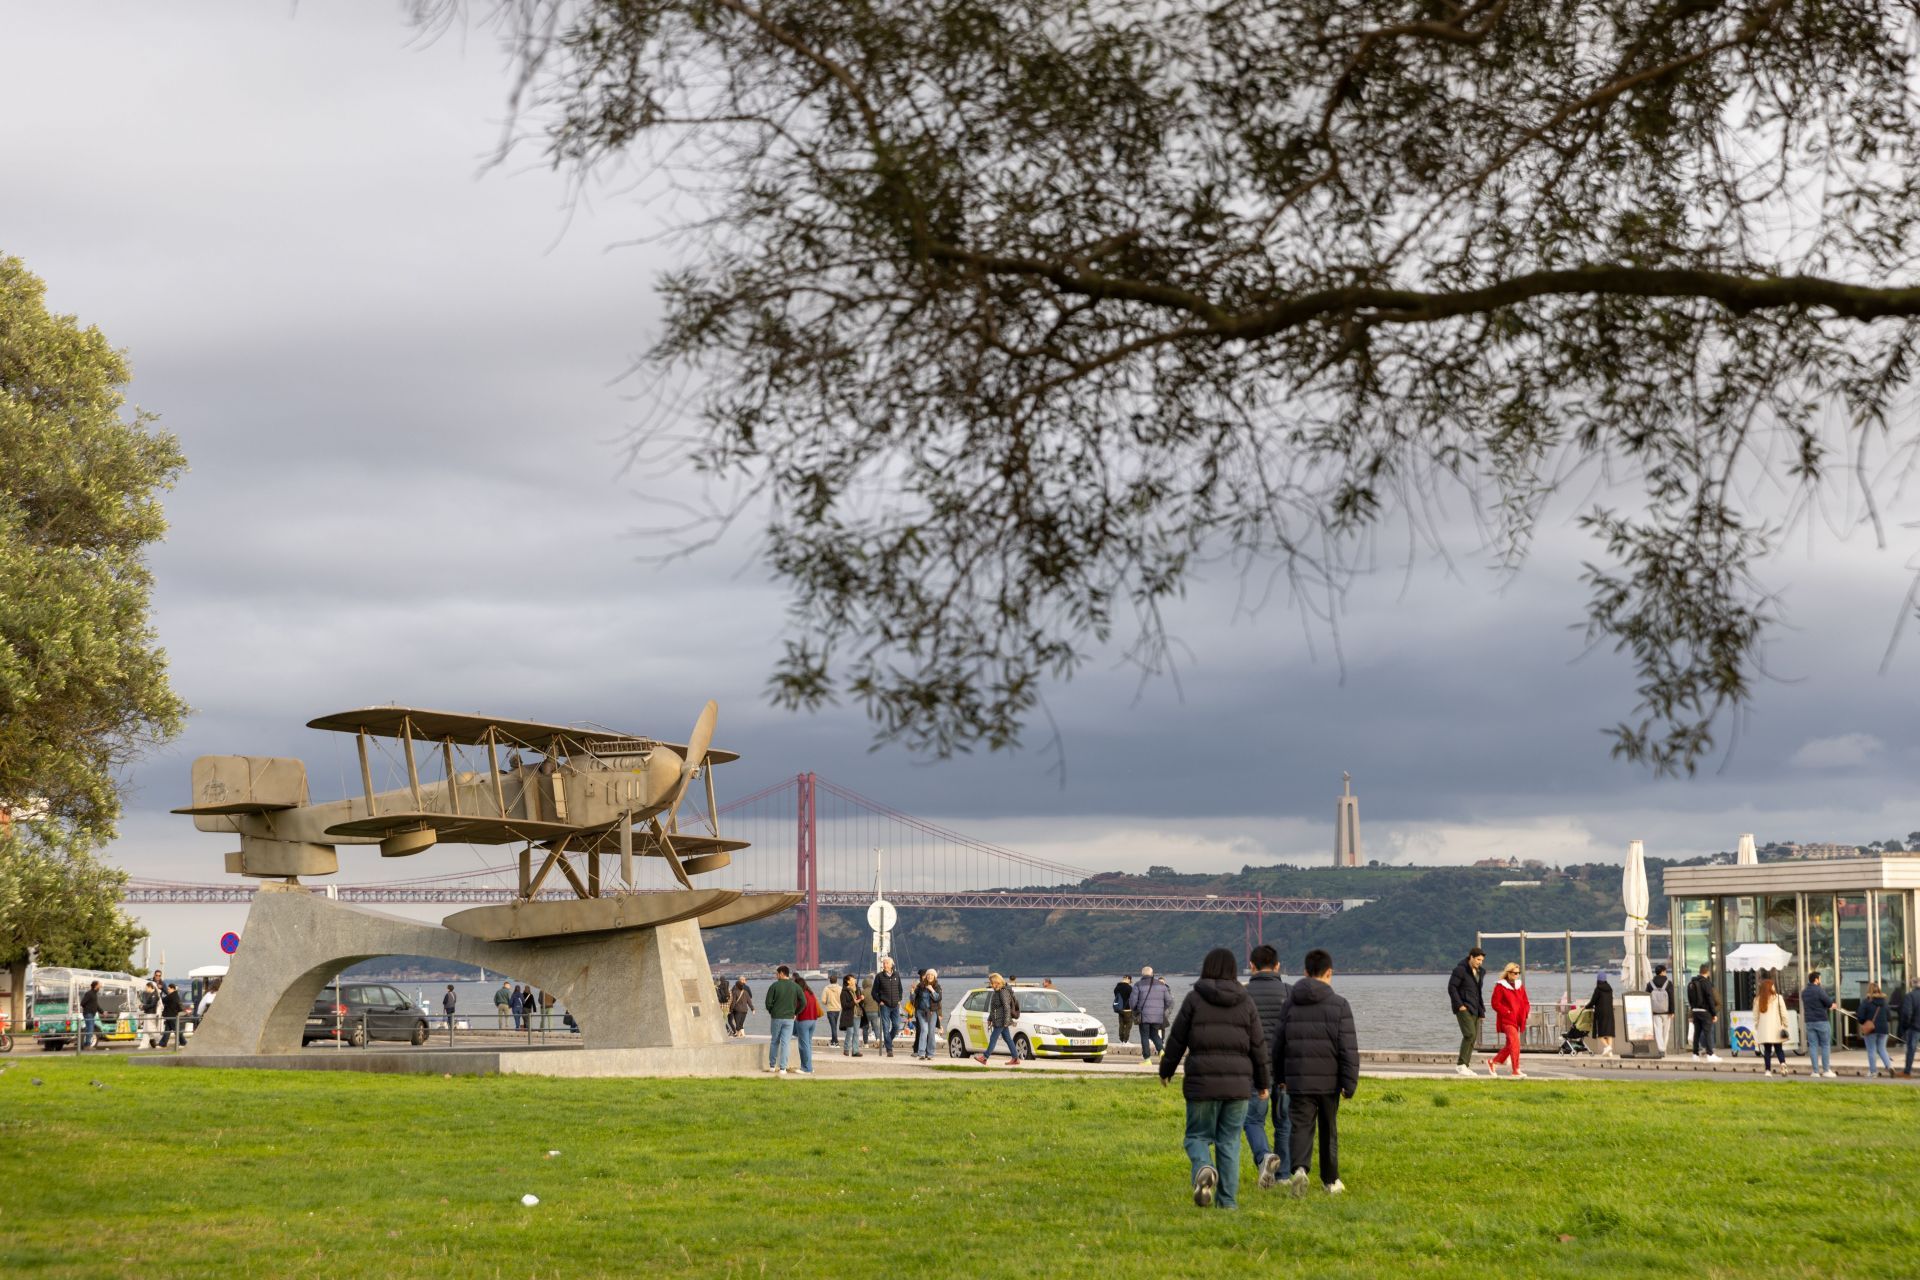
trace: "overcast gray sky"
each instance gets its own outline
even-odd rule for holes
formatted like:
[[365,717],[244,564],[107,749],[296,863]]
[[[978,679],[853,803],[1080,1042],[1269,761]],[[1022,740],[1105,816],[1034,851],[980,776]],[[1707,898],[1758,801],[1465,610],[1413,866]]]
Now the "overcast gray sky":
[[[1468,544],[1452,578],[1436,562],[1361,584],[1342,619],[1344,663],[1283,604],[1238,617],[1230,572],[1200,586],[1173,618],[1185,654],[1179,682],[1138,680],[1111,657],[1047,697],[1066,744],[1064,786],[1038,751],[933,764],[879,751],[854,711],[798,717],[768,707],[763,686],[783,629],[783,603],[740,543],[661,568],[635,531],[673,518],[655,499],[690,490],[683,478],[621,474],[619,440],[647,409],[621,374],[646,346],[660,311],[651,286],[671,246],[611,247],[659,231],[664,210],[633,192],[594,191],[581,203],[532,155],[488,169],[507,105],[507,64],[490,34],[419,39],[387,0],[303,6],[234,3],[51,5],[0,0],[0,246],[47,280],[51,305],[98,326],[133,359],[133,398],[181,437],[192,468],[168,503],[172,535],[155,553],[156,616],[178,689],[196,711],[183,739],[139,768],[115,860],[137,875],[216,881],[227,842],[164,812],[185,800],[190,759],[206,752],[303,755],[319,797],[341,793],[341,745],[300,726],[320,713],[381,701],[606,724],[677,738],[710,695],[722,703],[721,742],[746,756],[721,776],[736,796],[806,768],[953,828],[1079,866],[1204,869],[1329,858],[1340,772],[1354,773],[1369,854],[1399,861],[1446,861],[1509,852],[1558,860],[1617,857],[1630,837],[1667,856],[1729,848],[1742,830],[1770,839],[1867,841],[1920,828],[1920,635],[1878,667],[1914,573],[1920,538],[1897,510],[1886,550],[1865,535],[1805,538],[1768,569],[1793,625],[1775,637],[1767,682],[1731,753],[1694,781],[1661,783],[1610,759],[1600,729],[1630,711],[1632,678],[1609,654],[1581,657],[1579,563],[1592,552],[1558,516],[1524,574],[1505,586]],[[166,908],[144,914],[176,969],[204,959],[242,911]],[[343,850],[343,881],[452,869],[416,859],[398,868]]]

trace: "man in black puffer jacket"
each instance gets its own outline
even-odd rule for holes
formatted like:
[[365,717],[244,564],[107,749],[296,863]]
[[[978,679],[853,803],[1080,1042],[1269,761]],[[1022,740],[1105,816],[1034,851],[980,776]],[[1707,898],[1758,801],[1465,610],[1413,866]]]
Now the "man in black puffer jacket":
[[[1286,1173],[1291,1144],[1291,1115],[1276,1061],[1271,1107],[1266,1099],[1255,1097],[1250,1102],[1244,1131],[1253,1154],[1261,1188],[1269,1188]],[[1271,1044],[1291,995],[1291,988],[1279,972],[1279,957],[1273,946],[1262,944],[1251,951],[1249,959],[1253,972],[1245,988],[1259,1013],[1263,1030],[1263,1042]],[[1273,1120],[1274,1142],[1268,1147],[1264,1125],[1270,1108]]]
[[1340,1098],[1352,1098],[1357,1088],[1359,1060],[1352,1011],[1347,1001],[1331,989],[1332,961],[1328,952],[1316,948],[1305,956],[1306,977],[1296,984],[1274,1040],[1271,1058],[1287,1090],[1293,1125],[1290,1159],[1292,1168],[1291,1191],[1297,1197],[1305,1194],[1309,1161],[1317,1127],[1321,1178],[1328,1193],[1337,1194],[1346,1190],[1338,1175],[1337,1116]]
[[1456,1017],[1461,1033],[1461,1041],[1456,1066],[1457,1074],[1472,1076],[1471,1062],[1473,1052],[1478,1043],[1485,1014],[1485,1006],[1482,988],[1485,952],[1476,945],[1454,969],[1448,984],[1449,1003]]
[[1267,1095],[1272,1072],[1258,1013],[1235,976],[1238,962],[1224,947],[1207,954],[1200,977],[1175,1016],[1158,1071],[1165,1085],[1184,1057],[1187,1061],[1182,1090],[1186,1103],[1185,1148],[1192,1166],[1194,1202],[1201,1207],[1235,1208],[1240,1147],[1249,1097]]

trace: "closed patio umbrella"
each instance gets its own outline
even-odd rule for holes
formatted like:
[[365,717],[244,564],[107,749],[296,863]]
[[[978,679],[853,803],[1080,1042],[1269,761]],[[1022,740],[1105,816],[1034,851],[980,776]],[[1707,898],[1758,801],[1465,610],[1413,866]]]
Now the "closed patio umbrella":
[[1623,878],[1623,902],[1626,918],[1623,932],[1625,943],[1625,962],[1621,987],[1622,991],[1638,991],[1647,980],[1647,967],[1645,959],[1645,933],[1649,903],[1649,891],[1644,860],[1644,841],[1632,839],[1629,843]]

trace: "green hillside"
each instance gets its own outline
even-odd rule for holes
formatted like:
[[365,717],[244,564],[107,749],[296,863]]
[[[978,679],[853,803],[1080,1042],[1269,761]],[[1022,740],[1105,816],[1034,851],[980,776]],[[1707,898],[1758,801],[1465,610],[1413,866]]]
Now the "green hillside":
[[[1268,915],[1264,938],[1279,949],[1290,972],[1310,947],[1326,947],[1347,972],[1430,972],[1451,967],[1481,931],[1617,930],[1622,926],[1619,865],[1589,863],[1559,870],[1444,867],[1293,868],[1285,866],[1249,867],[1236,874],[1186,875],[1155,867],[1146,875],[1101,874],[1080,885],[1086,892],[1262,893],[1270,897],[1364,898],[1371,901],[1328,918]],[[908,971],[921,967],[985,966],[1027,975],[1116,972],[1148,963],[1171,971],[1192,970],[1211,946],[1245,952],[1245,926],[1238,915],[1007,910],[902,910],[893,948]],[[708,935],[709,954],[736,967],[770,965],[793,957],[794,922],[789,915]],[[861,910],[823,910],[820,947],[824,958],[869,963],[869,933]],[[1601,940],[1575,947],[1576,963],[1598,965],[1621,954],[1619,941]],[[1655,925],[1665,922],[1661,861],[1648,860]],[[1499,888],[1501,880],[1540,879],[1535,887]],[[1503,943],[1488,949],[1503,960],[1514,948]],[[1557,962],[1561,949],[1550,947],[1542,962]]]

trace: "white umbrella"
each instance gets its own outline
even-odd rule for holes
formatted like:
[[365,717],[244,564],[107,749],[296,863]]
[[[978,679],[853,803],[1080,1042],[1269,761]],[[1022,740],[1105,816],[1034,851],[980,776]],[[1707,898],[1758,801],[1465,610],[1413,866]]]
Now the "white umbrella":
[[1754,942],[1741,945],[1725,956],[1724,966],[1727,971],[1732,972],[1784,969],[1792,960],[1792,953],[1775,944]]
[[1756,842],[1753,834],[1748,833],[1740,836],[1737,849],[1736,860],[1736,865],[1758,865]]
[[1622,991],[1636,991],[1646,982],[1646,968],[1644,957],[1649,891],[1644,861],[1644,842],[1632,839],[1629,844],[1623,876],[1623,901],[1626,917],[1624,932],[1625,944],[1625,963],[1621,985]]

